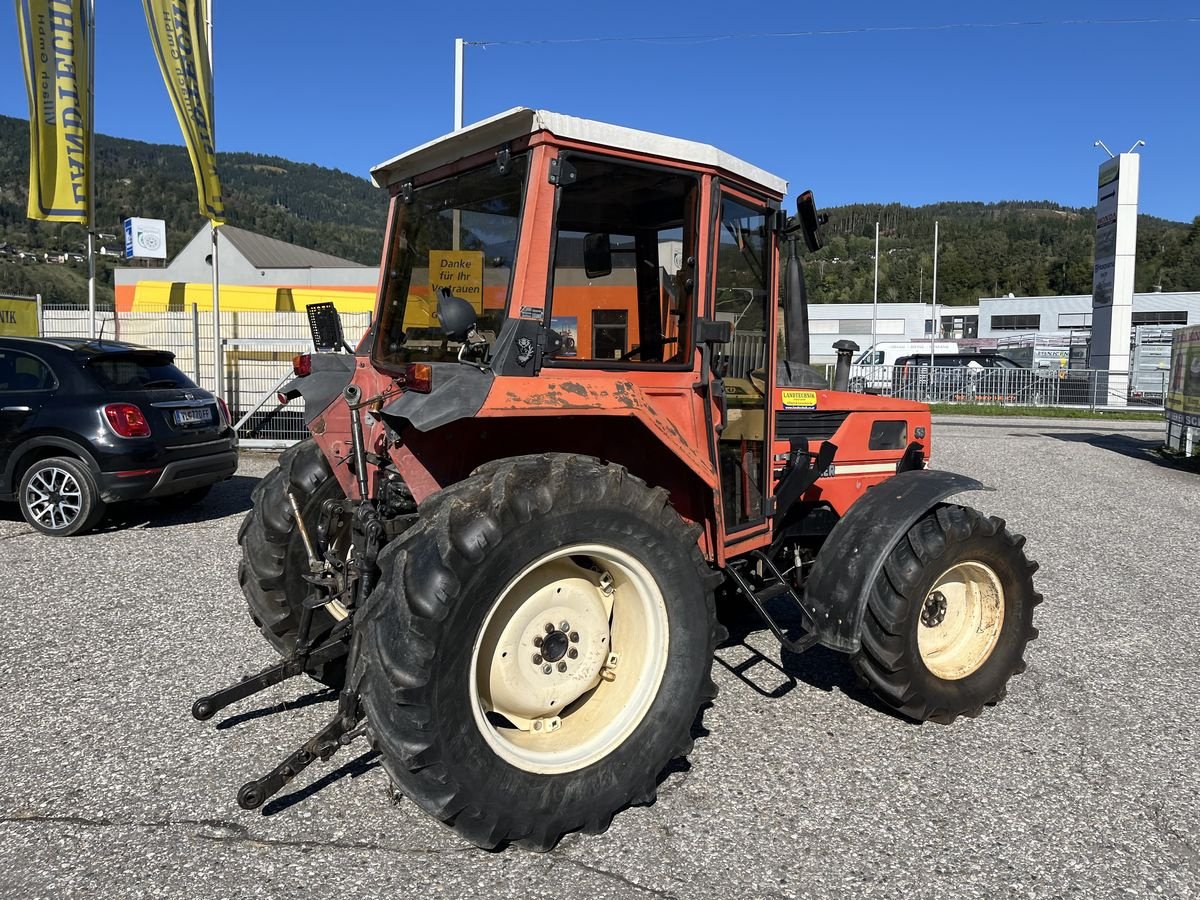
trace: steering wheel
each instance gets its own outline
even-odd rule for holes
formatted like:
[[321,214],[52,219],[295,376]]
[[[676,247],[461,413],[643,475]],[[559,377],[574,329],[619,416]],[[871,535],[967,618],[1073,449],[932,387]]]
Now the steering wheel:
[[636,354],[640,353],[644,347],[661,349],[665,346],[678,343],[678,337],[671,337],[661,336],[660,338],[644,345],[636,345],[618,358],[618,361],[628,361]]

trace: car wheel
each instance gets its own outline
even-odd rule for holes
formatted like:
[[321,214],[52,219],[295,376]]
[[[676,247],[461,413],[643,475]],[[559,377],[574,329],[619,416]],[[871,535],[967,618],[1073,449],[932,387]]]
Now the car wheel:
[[95,479],[86,466],[76,459],[65,457],[54,457],[38,461],[28,468],[21,479],[18,492],[18,500],[23,517],[34,529],[51,536],[70,536],[88,531],[98,523],[105,511],[105,504],[100,499]]

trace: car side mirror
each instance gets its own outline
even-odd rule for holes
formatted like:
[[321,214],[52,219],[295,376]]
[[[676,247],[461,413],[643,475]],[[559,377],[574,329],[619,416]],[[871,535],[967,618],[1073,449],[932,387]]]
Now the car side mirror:
[[446,288],[440,286],[437,290],[438,299],[437,316],[440,324],[447,337],[453,342],[465,342],[469,334],[476,328],[478,320],[474,307],[465,299],[455,296]]
[[584,239],[584,260],[585,274],[589,279],[610,275],[612,271],[612,254],[610,236],[606,233],[592,233],[586,235]]

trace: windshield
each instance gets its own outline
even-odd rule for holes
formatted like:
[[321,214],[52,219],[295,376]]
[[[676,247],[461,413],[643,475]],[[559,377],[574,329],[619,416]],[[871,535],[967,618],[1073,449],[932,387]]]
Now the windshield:
[[515,156],[504,175],[494,164],[415,189],[410,203],[399,198],[393,203],[394,217],[379,328],[373,353],[376,361],[393,368],[411,362],[456,360],[459,344],[446,340],[436,317],[436,289],[444,287],[471,303],[479,315],[479,329],[485,338],[493,339],[505,315],[527,170],[527,157]]

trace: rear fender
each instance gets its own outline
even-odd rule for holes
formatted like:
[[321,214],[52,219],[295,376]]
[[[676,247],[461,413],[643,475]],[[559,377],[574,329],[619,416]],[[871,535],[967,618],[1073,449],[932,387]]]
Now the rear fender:
[[330,405],[350,382],[355,371],[356,357],[350,354],[334,353],[316,353],[311,355],[312,365],[311,374],[297,377],[285,385],[280,392],[289,400],[302,396],[305,403],[304,419],[307,426]]
[[988,490],[980,481],[955,473],[927,470],[917,470],[900,473],[867,490],[835,525],[819,552],[805,586],[804,605],[814,618],[821,643],[835,650],[851,653],[858,651],[863,617],[868,594],[887,557],[911,526],[939,501],[963,491]]

